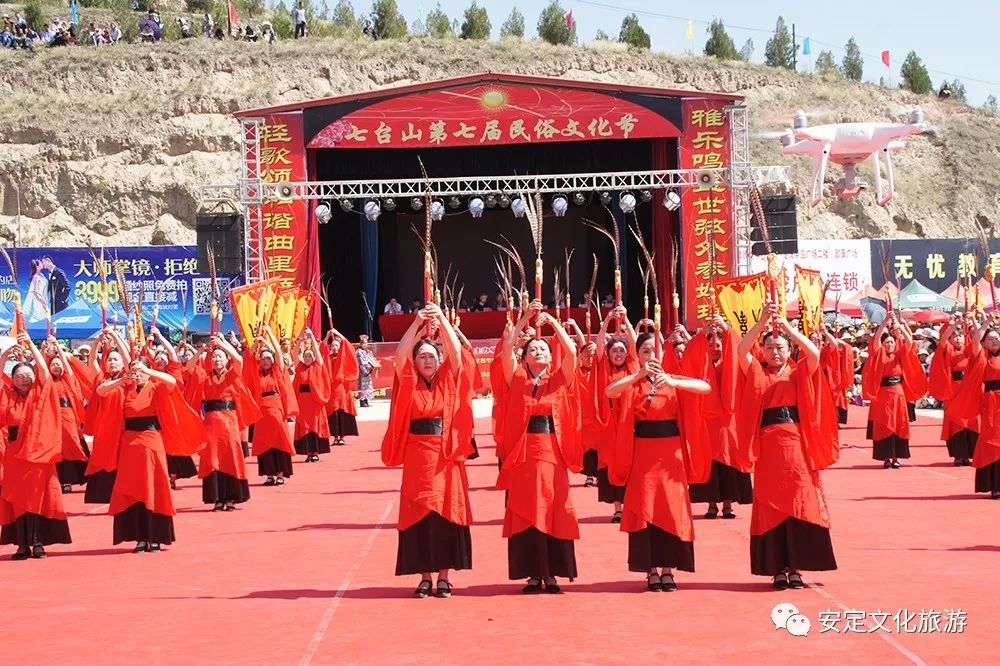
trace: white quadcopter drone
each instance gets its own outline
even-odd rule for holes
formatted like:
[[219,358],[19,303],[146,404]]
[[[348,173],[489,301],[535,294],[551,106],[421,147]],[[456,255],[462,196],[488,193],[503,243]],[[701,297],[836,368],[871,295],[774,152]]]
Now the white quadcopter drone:
[[[835,193],[842,199],[854,198],[867,189],[867,183],[858,179],[857,165],[870,157],[874,171],[878,204],[885,207],[895,195],[891,153],[903,149],[905,138],[927,131],[921,109],[913,108],[906,123],[845,123],[808,127],[806,113],[800,110],[793,115],[793,129],[781,136],[783,155],[812,155],[814,159],[810,207],[816,207],[822,199],[825,174],[828,161],[843,165],[844,175],[835,185]],[[887,192],[883,191],[880,156],[885,161]]]

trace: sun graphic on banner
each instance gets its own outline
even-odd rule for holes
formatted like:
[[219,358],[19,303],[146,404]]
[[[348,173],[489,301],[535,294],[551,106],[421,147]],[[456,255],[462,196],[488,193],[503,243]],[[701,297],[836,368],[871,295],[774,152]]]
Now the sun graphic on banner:
[[500,111],[507,106],[508,101],[507,92],[494,88],[486,91],[480,96],[480,103],[484,110],[492,112]]

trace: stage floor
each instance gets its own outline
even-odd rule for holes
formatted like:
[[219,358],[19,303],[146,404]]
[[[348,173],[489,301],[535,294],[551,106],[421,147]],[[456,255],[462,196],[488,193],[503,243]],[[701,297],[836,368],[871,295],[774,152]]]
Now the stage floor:
[[[378,450],[384,424],[376,406],[362,413],[361,436],[314,464],[296,464],[294,477],[285,487],[263,488],[255,479],[251,500],[233,513],[213,513],[200,503],[199,481],[183,480],[175,496],[177,544],[159,554],[131,554],[130,547],[111,547],[111,521],[103,507],[87,507],[79,490],[67,498],[74,544],[50,547],[47,561],[8,562],[12,547],[4,547],[0,578],[5,606],[2,650],[4,663],[303,664],[410,664],[496,661],[587,664],[672,662],[881,664],[967,662],[995,653],[1000,573],[1000,503],[973,494],[973,468],[954,468],[938,438],[940,421],[923,415],[914,428],[913,457],[901,470],[883,470],[863,440],[865,410],[852,408],[850,427],[841,433],[846,447],[837,466],[823,474],[839,571],[806,574],[807,590],[772,591],[770,580],[749,575],[749,507],[737,507],[737,520],[696,520],[696,574],[678,573],[678,593],[645,593],[643,577],[626,571],[626,536],[608,522],[611,512],[577,476],[572,490],[583,536],[576,546],[580,577],[559,596],[522,597],[519,583],[506,580],[506,545],[501,536],[503,494],[493,489],[497,472],[487,417],[477,419],[477,437],[483,457],[470,464],[475,570],[452,575],[456,595],[449,600],[412,598],[415,577],[393,577],[399,470],[382,467]],[[775,629],[769,616],[778,602],[791,602],[812,621],[808,637],[797,637]],[[867,612],[866,624],[848,632],[845,611]],[[821,611],[833,614],[838,632],[822,632]],[[896,615],[909,612],[912,632],[896,631]],[[965,613],[964,632],[955,623],[947,625],[949,612]],[[873,629],[882,620],[892,633]]]

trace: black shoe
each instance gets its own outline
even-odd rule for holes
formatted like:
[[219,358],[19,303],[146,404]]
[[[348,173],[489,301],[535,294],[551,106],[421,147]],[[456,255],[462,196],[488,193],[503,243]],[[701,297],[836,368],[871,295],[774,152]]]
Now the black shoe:
[[34,559],[43,559],[47,557],[46,553],[43,546],[40,544],[36,544],[33,548],[31,556]]
[[783,590],[789,588],[789,581],[787,576],[784,572],[773,576],[773,587],[776,589]]
[[149,544],[147,548],[147,552],[160,552],[161,550],[161,545],[157,543],[153,544]]
[[615,511],[612,517],[610,522],[614,524],[622,523],[622,511]]
[[62,494],[69,494],[72,492],[72,488],[70,484],[62,484],[61,489]]
[[437,582],[437,590],[436,588],[435,596],[439,598],[448,598],[452,596],[452,586],[448,580],[439,578]]
[[216,502],[212,510],[214,512],[224,511],[224,506],[222,502]]
[[274,477],[268,477],[262,485],[265,486],[272,486],[276,485],[276,481]]
[[138,541],[132,552],[135,553],[148,552],[148,546],[147,542],[143,541]]
[[177,490],[177,488],[176,479],[170,479],[170,488],[173,490]]
[[736,515],[731,508],[726,508],[728,509],[723,509],[722,516],[723,519],[735,519]]
[[790,587],[793,589],[801,589],[805,587],[805,584],[801,576],[798,572],[793,572],[788,575],[789,588]]
[[528,584],[522,589],[522,593],[531,595],[538,594],[542,593],[543,589],[542,584],[542,579],[533,578],[528,580]]
[[235,511],[235,507],[234,502],[230,501],[227,501],[224,506],[224,510],[228,512]]
[[546,582],[545,585],[545,592],[549,594],[561,594],[561,588],[557,582],[550,583]]
[[665,592],[670,592],[675,591],[678,589],[673,577],[672,572],[667,574],[662,574],[660,578],[661,582],[661,590]]
[[891,464],[892,469],[897,469],[901,468],[901,463],[897,460],[893,460]]
[[26,560],[31,558],[32,554],[30,549],[26,547],[19,548],[11,557],[11,559],[16,561],[21,560]]
[[341,439],[336,439],[333,443],[334,446],[343,446],[346,444],[345,440]]
[[958,467],[959,466],[964,466],[965,462],[964,459],[959,458],[955,458],[954,461],[954,466]]
[[710,507],[707,511],[704,517],[707,519],[714,519],[718,517],[719,511],[718,507]]
[[275,481],[275,485],[281,486],[285,484],[285,480],[284,477],[278,477]]
[[662,583],[659,575],[654,573],[647,574],[647,591],[662,591]]
[[414,595],[419,598],[425,598],[430,596],[433,585],[432,581],[429,579],[425,579],[420,582],[418,586],[414,592]]
[[963,465],[966,466],[972,466],[972,462],[971,459],[967,458],[963,459]]
[[890,468],[892,465],[892,461],[890,460],[885,460],[883,464],[883,467],[886,468]]

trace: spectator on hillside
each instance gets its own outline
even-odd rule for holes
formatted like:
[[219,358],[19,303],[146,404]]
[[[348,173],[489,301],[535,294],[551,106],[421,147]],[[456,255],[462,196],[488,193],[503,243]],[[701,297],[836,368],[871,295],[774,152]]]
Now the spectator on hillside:
[[148,13],[148,18],[153,21],[158,25],[162,27],[162,20],[159,12],[155,3],[149,6]]
[[177,21],[180,27],[182,39],[192,38],[194,36],[191,30],[190,23],[186,17],[177,17]]
[[106,40],[103,31],[97,27],[96,22],[92,21],[90,24],[88,34],[88,41],[91,45],[100,46],[106,43]]
[[215,29],[214,28],[214,21],[212,17],[209,12],[205,12],[202,24],[202,32],[204,37],[211,38],[214,36]]
[[[70,18],[70,25],[79,25],[79,4],[78,0],[69,0]],[[75,32],[72,32],[71,34],[75,42]]]
[[224,31],[221,26],[216,26],[212,35],[213,39],[220,41],[224,41],[226,36]]
[[277,38],[272,26],[270,22],[265,22],[260,25],[262,39],[267,43],[272,44],[276,42]]
[[39,36],[40,41],[45,45],[48,45],[52,42],[53,34],[47,23],[42,28],[41,32]]
[[121,30],[115,22],[111,22],[109,26],[108,33],[108,41],[112,44],[118,44],[122,38],[122,34]]
[[26,30],[28,27],[26,20],[18,13],[15,11],[13,24],[15,28],[20,28]]
[[379,37],[376,33],[374,21],[370,17],[365,19],[365,22],[362,30],[363,34],[373,39],[377,39]]
[[303,3],[299,2],[297,6],[292,12],[295,25],[295,31],[294,36],[296,39],[305,36],[306,30],[306,14]]
[[0,32],[0,47],[7,48],[14,48],[14,34],[6,24]]
[[254,42],[258,41],[258,36],[252,25],[248,23],[246,26],[244,33],[244,37],[245,41]]

